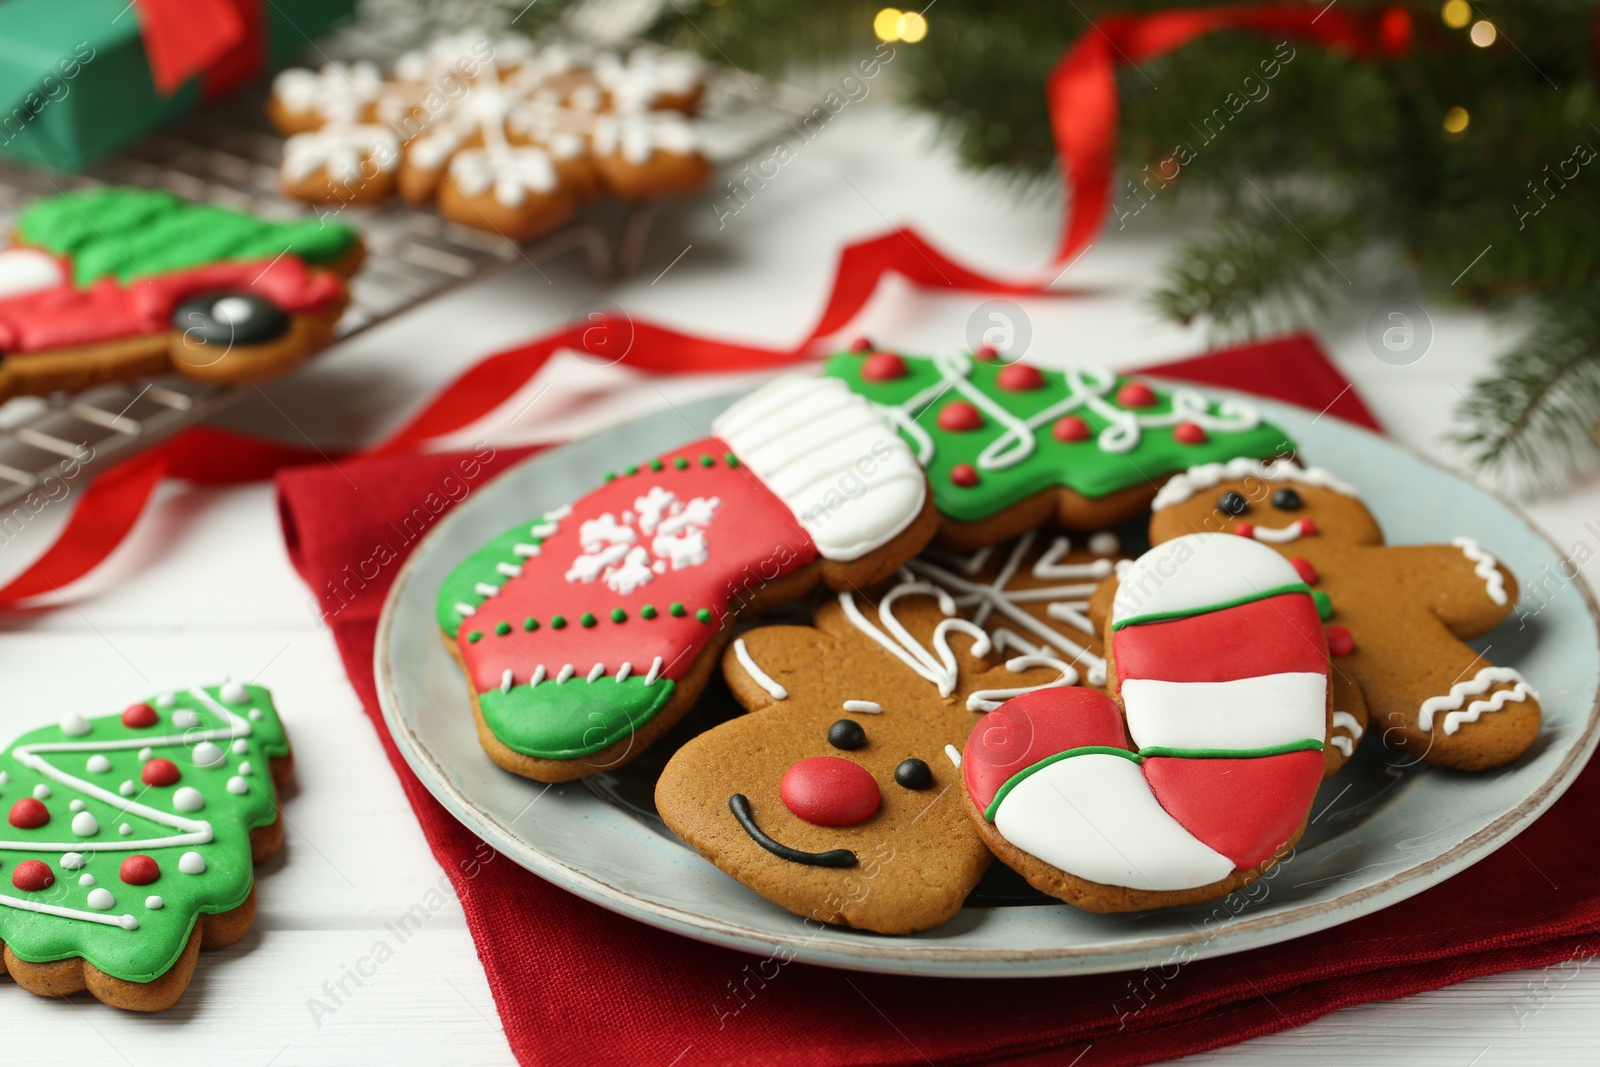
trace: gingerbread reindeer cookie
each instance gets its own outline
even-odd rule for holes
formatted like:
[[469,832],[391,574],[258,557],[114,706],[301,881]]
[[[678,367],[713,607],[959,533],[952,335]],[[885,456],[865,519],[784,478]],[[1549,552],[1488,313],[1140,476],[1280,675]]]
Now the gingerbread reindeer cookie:
[[702,689],[738,615],[792,600],[820,583],[839,590],[866,587],[885,580],[930,539],[936,523],[923,472],[890,427],[837,381],[793,374],[776,380],[735,404],[713,422],[713,435],[624,470],[575,503],[516,526],[463,561],[444,581],[437,600],[437,621],[469,680],[481,740],[492,760],[512,772],[551,783],[611,769],[638,755],[682,716]]
[[998,359],[992,351],[943,354],[928,358],[876,350],[864,341],[828,360],[824,371],[868,399],[895,424],[927,469],[941,520],[939,545],[965,551],[1002,541],[1045,523],[1076,531],[1092,531],[1144,513],[1163,478],[1197,464],[1241,456],[1268,457],[1292,451],[1293,445],[1281,430],[1264,421],[1254,406],[1236,399],[1211,400],[1192,387],[1161,391],[1144,382],[1101,369],[1047,369]]
[[1489,769],[1518,759],[1536,739],[1541,717],[1537,694],[1515,669],[1497,666],[1463,642],[1489,632],[1511,612],[1518,596],[1515,579],[1480,543],[1464,535],[1445,545],[1385,545],[1381,528],[1351,487],[1327,472],[1280,461],[1266,465],[1240,460],[1199,467],[1169,481],[1155,500],[1150,537],[1157,544],[1200,530],[1223,531],[1264,544],[1284,556],[1316,594],[1325,621],[1334,677],[1356,690],[1381,740],[1434,764],[1469,770]]
[[875,606],[846,591],[819,607],[812,626],[767,626],[745,632],[723,657],[724,674],[747,714],[698,735],[673,755],[657,785],[656,806],[669,827],[713,863],[760,894],[801,916],[887,934],[903,934],[931,928],[953,917],[990,862],[990,855],[962,811],[958,752],[980,714],[1023,691],[1076,683],[1077,672],[1048,649],[1003,660],[986,630],[957,614],[957,599],[929,581],[909,577],[883,594]]
[[1294,845],[1302,831],[1321,776],[1330,717],[1327,650],[1313,597],[1294,567],[1264,546],[1220,534],[1192,534],[1158,546],[1124,567],[1105,631],[1112,698],[1087,688],[1045,690],[1013,699],[985,717],[973,731],[962,761],[970,818],[991,850],[1037,888],[1090,911],[1116,912],[1197,902],[1225,895],[1260,877]]

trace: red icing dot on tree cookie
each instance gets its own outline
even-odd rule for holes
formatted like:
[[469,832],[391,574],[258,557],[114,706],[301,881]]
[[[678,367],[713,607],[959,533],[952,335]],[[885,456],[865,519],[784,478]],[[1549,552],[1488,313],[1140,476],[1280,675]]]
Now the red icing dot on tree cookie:
[[1120,388],[1116,396],[1117,403],[1124,408],[1143,408],[1155,405],[1158,399],[1154,391],[1148,386],[1139,382],[1129,382]]
[[1091,435],[1091,429],[1086,420],[1076,415],[1067,415],[1057,420],[1052,429],[1052,435],[1056,440],[1067,443],[1086,441]]
[[1248,522],[1240,522],[1235,525],[1232,532],[1240,536],[1253,539],[1255,535],[1255,525]]
[[1018,392],[1030,391],[1042,388],[1045,384],[1045,380],[1037,368],[1026,364],[1016,363],[1001,369],[997,375],[996,382],[1001,389]]
[[156,882],[161,876],[160,868],[156,860],[147,855],[137,854],[124,859],[120,867],[120,878],[126,884],[136,886],[145,886]]
[[1337,657],[1351,654],[1355,649],[1355,643],[1353,637],[1348,628],[1338,625],[1326,625],[1324,629],[1331,656]]
[[1308,537],[1317,535],[1318,530],[1313,520],[1307,518],[1303,518],[1298,521],[1299,528],[1302,536]]
[[1208,436],[1203,427],[1191,421],[1183,421],[1175,425],[1173,429],[1173,438],[1182,444],[1197,445],[1207,443]]
[[846,759],[823,756],[804,759],[790,767],[783,777],[780,786],[780,797],[787,808],[798,817],[814,825],[840,827],[856,825],[877,812],[881,798],[877,783],[865,769]]
[[177,782],[181,776],[179,769],[172,761],[161,758],[155,758],[146,763],[142,772],[142,779],[146,785],[154,787],[162,787],[169,786]]
[[975,468],[969,464],[962,463],[954,466],[950,473],[950,479],[953,484],[962,487],[972,487],[978,485],[979,477]]
[[992,346],[984,345],[976,349],[973,354],[977,359],[987,361],[998,358],[998,352]]
[[53,886],[55,879],[54,873],[47,864],[36,860],[28,860],[17,865],[12,874],[12,883],[15,888],[27,892],[37,892],[45,890]]
[[906,376],[908,372],[907,364],[900,355],[893,353],[877,353],[866,358],[862,363],[861,376],[865,381],[882,382],[896,380]]
[[851,351],[856,353],[872,351],[874,346],[869,338],[865,336],[861,336],[853,340],[849,346]]
[[984,425],[983,416],[975,406],[967,401],[956,400],[946,403],[940,410],[937,417],[937,424],[940,429],[953,432],[965,432],[977,430]]
[[148,704],[142,703],[136,703],[126,708],[122,715],[122,722],[125,727],[133,729],[141,729],[156,726],[159,720],[156,710]]
[[1313,564],[1307,559],[1300,557],[1292,557],[1288,561],[1294,568],[1302,581],[1309,585],[1315,585],[1320,577]]
[[48,823],[50,818],[48,809],[39,800],[32,798],[24,798],[16,802],[10,810],[9,821],[12,826],[21,829],[36,829]]

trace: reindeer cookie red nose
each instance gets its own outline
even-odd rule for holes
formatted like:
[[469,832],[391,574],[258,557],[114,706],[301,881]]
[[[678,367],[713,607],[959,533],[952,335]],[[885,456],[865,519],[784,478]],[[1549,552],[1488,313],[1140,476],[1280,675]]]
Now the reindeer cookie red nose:
[[879,788],[874,778],[860,765],[838,757],[825,756],[803,759],[789,768],[780,783],[780,796],[786,807],[798,817],[814,825],[840,827],[856,825],[877,812],[881,799]]

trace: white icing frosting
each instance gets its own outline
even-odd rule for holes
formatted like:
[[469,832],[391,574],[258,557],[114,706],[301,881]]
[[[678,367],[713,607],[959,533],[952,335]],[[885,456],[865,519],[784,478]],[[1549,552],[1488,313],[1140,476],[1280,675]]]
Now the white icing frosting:
[[201,854],[192,851],[184,854],[179,860],[178,867],[180,872],[189,875],[201,875],[207,870],[207,862]]
[[98,774],[109,773],[112,767],[108,758],[103,755],[97,754],[87,759],[86,768],[89,772]]
[[848,699],[843,702],[842,707],[844,711],[852,713],[869,714],[883,714],[883,707],[876,702],[863,700]]
[[214,742],[206,741],[196,745],[191,755],[192,760],[196,767],[208,768],[221,765],[227,759],[225,754]]
[[1266,462],[1241,457],[1222,463],[1211,463],[1197,466],[1174,476],[1161,487],[1152,503],[1152,511],[1158,511],[1185,502],[1197,492],[1213,488],[1225,482],[1254,478],[1265,482],[1288,481],[1333,491],[1354,498],[1360,497],[1357,490],[1325,470],[1318,468],[1303,468],[1287,458]]
[[598,54],[594,59],[593,72],[595,79],[607,92],[613,109],[621,113],[641,112],[652,108],[663,95],[686,96],[695,91],[702,79],[701,66],[691,54],[640,48],[623,57],[607,52]]
[[334,124],[317,130],[293,135],[285,140],[282,174],[291,181],[303,180],[321,171],[332,181],[348,184],[361,179],[364,165],[377,173],[387,173],[398,165],[400,157],[399,144],[393,133],[386,127],[374,125]]
[[67,275],[58,261],[43,250],[31,248],[8,248],[0,251],[0,298],[7,298],[31,292],[58,287],[67,282]]
[[902,440],[863,400],[838,380],[797,374],[780,377],[735,403],[713,422],[713,430],[792,512],[826,560],[855,560],[892,540],[920,514],[927,496],[926,477]]
[[1327,677],[1314,672],[1285,672],[1221,682],[1175,682],[1144,679],[1123,679],[1121,689],[1129,734],[1137,748],[1155,747],[1191,749],[1260,749],[1305,740],[1322,741],[1326,727]]
[[81,715],[74,713],[66,716],[61,720],[60,728],[65,735],[75,737],[87,735],[91,731],[90,723]]
[[[1071,548],[1066,538],[1058,538],[1034,564],[1032,575],[1045,580],[1080,578],[1086,580],[1030,589],[1010,588],[1013,579],[1037,537],[1037,531],[1030,531],[1015,542],[1005,563],[992,581],[983,584],[967,576],[979,571],[990,556],[991,549],[982,550],[963,562],[955,562],[956,573],[925,557],[912,560],[906,565],[913,573],[949,591],[958,607],[972,609],[971,620],[982,627],[996,613],[1034,638],[1064,653],[1069,661],[1083,664],[1091,684],[1105,684],[1106,661],[1021,608],[1023,604],[1046,602],[1048,615],[1093,636],[1094,629],[1087,616],[1089,596],[1112,569],[1110,560],[1097,560],[1087,564],[1062,564],[1058,562]],[[994,630],[994,643],[1003,648],[1012,648],[1037,656],[1041,647],[1008,628]]]
[[993,824],[1006,840],[1026,852],[1066,872],[1096,883],[1153,891],[1169,891],[1199,887],[1225,878],[1235,870],[1233,862],[1197,839],[1159,805],[1138,764],[1129,759],[1104,753],[1090,753],[1063,759],[1030,774],[1010,790],[997,809]]
[[1113,622],[1119,624],[1152,616],[1180,616],[1198,613],[1243,598],[1255,598],[1273,589],[1304,583],[1288,560],[1271,549],[1252,540],[1228,534],[1194,532],[1157,545],[1133,562],[1122,574],[1113,603]]
[[[1447,695],[1434,697],[1424,701],[1419,710],[1419,726],[1426,731],[1432,731],[1434,716],[1442,711],[1446,712],[1443,729],[1446,735],[1454,735],[1463,724],[1475,722],[1484,714],[1499,711],[1508,703],[1524,701],[1529,698],[1538,699],[1538,695],[1515,669],[1489,666],[1482,669],[1472,678],[1456,682]],[[1515,682],[1511,688],[1498,690],[1489,699],[1473,701],[1462,710],[1468,696],[1482,696],[1492,685]]]
[[947,744],[944,749],[945,753],[955,768],[959,769],[962,764],[962,757],[960,751],[952,744]]
[[286,110],[303,114],[313,114],[329,122],[352,123],[360,121],[364,116],[367,105],[376,100],[382,91],[382,79],[376,67],[367,61],[350,64],[333,62],[316,71],[303,68],[291,68],[278,74],[273,81],[273,93]]
[[456,153],[450,161],[449,174],[464,193],[472,197],[493,189],[495,201],[508,208],[521,207],[528,199],[530,194],[547,195],[555,191],[558,185],[556,172],[549,156],[543,149],[531,146],[501,147],[464,149]]
[[1077,410],[1091,411],[1107,424],[1097,437],[1098,447],[1109,453],[1126,453],[1139,445],[1144,428],[1170,427],[1187,420],[1211,431],[1247,431],[1259,425],[1260,417],[1254,406],[1232,399],[1221,400],[1213,414],[1210,401],[1194,389],[1180,388],[1171,392],[1171,411],[1147,414],[1119,407],[1107,399],[1117,385],[1116,373],[1100,369],[1070,369],[1063,371],[1064,398],[1028,418],[1020,418],[969,381],[974,359],[966,353],[945,353],[931,359],[941,379],[897,405],[884,405],[881,409],[917,444],[919,460],[925,465],[934,458],[935,445],[931,434],[915,417],[925,407],[954,392],[971,403],[1003,431],[983,448],[975,463],[980,470],[1004,470],[1027,460],[1038,447],[1036,431]]
[[1332,717],[1333,733],[1329,741],[1347,758],[1353,754],[1355,744],[1359,742],[1365,731],[1355,716],[1346,711],[1335,710]]
[[100,829],[98,822],[94,816],[86,811],[82,811],[75,815],[72,820],[71,826],[73,833],[81,837],[92,837],[98,834]]
[[739,638],[734,641],[734,653],[739,664],[751,678],[764,690],[776,700],[785,700],[788,696],[787,690],[763,670],[753,660],[743,639]]
[[116,906],[115,898],[109,891],[103,888],[94,888],[88,895],[87,900],[88,906],[98,911],[108,911]]
[[1474,574],[1485,582],[1486,593],[1491,601],[1497,605],[1504,606],[1508,601],[1503,575],[1499,569],[1496,558],[1482,548],[1476,540],[1466,537],[1456,537],[1451,543],[1462,550],[1468,560],[1475,564]]
[[693,124],[677,112],[650,112],[630,115],[601,115],[595,120],[592,137],[593,148],[596,154],[604,156],[618,155],[629,164],[640,165],[648,163],[658,151],[679,155],[690,155],[697,151],[699,139]]
[[204,798],[199,792],[191,787],[181,787],[174,793],[172,802],[175,809],[181,812],[192,813],[203,810],[205,806]]
[[1306,520],[1297,520],[1282,527],[1271,527],[1250,523],[1251,537],[1256,541],[1272,544],[1285,544],[1294,542],[1306,535]]
[[[717,497],[694,497],[684,502],[673,492],[656,485],[634,500],[634,511],[624,511],[621,518],[609,512],[583,522],[578,530],[581,551],[564,575],[568,583],[591,583],[602,579],[611,590],[625,596],[650,583],[659,574],[704,565],[709,559],[709,547],[705,535],[722,501]],[[648,549],[634,543],[643,537],[653,535]]]

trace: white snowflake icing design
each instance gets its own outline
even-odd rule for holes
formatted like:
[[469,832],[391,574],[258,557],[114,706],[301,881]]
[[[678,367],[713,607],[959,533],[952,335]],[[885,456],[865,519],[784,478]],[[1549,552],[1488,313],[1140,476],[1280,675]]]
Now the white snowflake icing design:
[[[627,596],[655,579],[655,575],[702,565],[710,558],[705,532],[721,502],[719,497],[695,497],[683,502],[676,494],[657,485],[634,500],[634,510],[617,515],[609,512],[583,522],[578,533],[582,550],[564,576],[568,582],[589,584],[601,579],[614,592]],[[641,535],[651,538],[648,549],[637,543]]]

